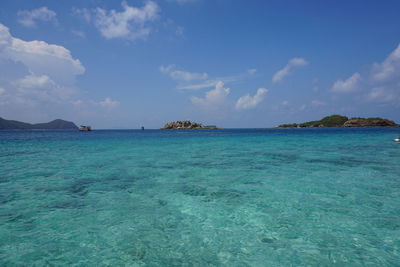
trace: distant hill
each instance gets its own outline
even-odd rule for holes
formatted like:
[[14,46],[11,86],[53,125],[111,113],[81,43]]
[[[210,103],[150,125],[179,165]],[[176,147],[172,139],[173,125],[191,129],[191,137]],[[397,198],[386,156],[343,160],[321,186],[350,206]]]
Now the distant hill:
[[277,128],[319,128],[340,127],[388,127],[399,126],[395,122],[387,119],[379,118],[353,118],[349,119],[348,117],[340,115],[332,115],[323,118],[323,119],[317,121],[313,121],[301,123],[283,124],[278,126]]
[[0,130],[5,130],[20,129],[22,130],[27,129],[25,130],[34,129],[68,129],[75,130],[79,128],[72,122],[67,121],[59,119],[54,120],[47,123],[43,123],[33,124],[23,122],[12,120],[7,120],[0,117]]

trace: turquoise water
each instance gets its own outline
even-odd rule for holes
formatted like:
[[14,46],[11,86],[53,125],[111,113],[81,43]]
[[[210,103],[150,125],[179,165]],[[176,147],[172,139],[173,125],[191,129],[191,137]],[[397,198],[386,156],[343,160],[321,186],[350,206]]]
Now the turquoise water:
[[0,131],[0,266],[258,266],[400,266],[400,145],[392,141],[400,134],[400,129],[381,128],[377,129],[317,129],[178,131],[147,130],[143,131],[95,131],[86,133],[71,131]]

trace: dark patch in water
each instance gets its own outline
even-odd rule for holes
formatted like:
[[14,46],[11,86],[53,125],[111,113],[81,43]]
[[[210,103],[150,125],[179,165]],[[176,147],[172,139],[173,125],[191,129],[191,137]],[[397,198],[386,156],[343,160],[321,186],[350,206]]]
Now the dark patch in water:
[[2,213],[1,212],[0,217],[5,219],[6,222],[15,222],[26,219],[25,218],[25,217],[22,213],[16,212],[5,212],[7,213]]
[[262,238],[261,241],[261,242],[265,243],[269,243],[270,244],[274,242],[275,240],[275,239],[264,237],[266,238]]
[[28,155],[37,154],[41,152],[39,151],[15,151],[17,152],[12,152],[0,153],[0,158],[3,157],[10,157],[15,156]]
[[288,163],[296,161],[300,158],[300,156],[296,154],[286,153],[279,153],[261,152],[254,152],[253,154],[259,157],[266,159],[279,161],[283,162]]
[[168,205],[167,204],[167,201],[163,200],[158,200],[159,205],[164,206]]
[[66,187],[66,191],[70,194],[81,196],[85,196],[88,192],[88,187],[92,184],[99,181],[96,179],[81,179],[76,181],[70,185]]
[[77,183],[72,185],[68,188],[68,192],[77,195],[82,196],[86,195],[88,191],[87,190],[87,185],[85,184],[81,184]]
[[55,202],[52,206],[51,204],[50,208],[61,209],[79,209],[86,205],[81,201],[73,200],[66,200],[68,201],[63,201]]
[[211,197],[216,199],[220,198],[224,198],[231,199],[242,197],[241,196],[245,194],[244,193],[240,191],[233,189],[222,189],[215,192],[211,192],[210,195]]
[[63,189],[62,187],[52,186],[39,186],[35,188],[35,191],[44,192],[51,192],[62,191]]
[[181,187],[181,192],[187,195],[194,196],[206,196],[207,194],[208,193],[206,188],[201,186],[193,185],[185,185]]
[[11,192],[7,193],[0,193],[0,204],[5,204],[14,200],[17,198],[17,194],[14,192]]
[[362,166],[375,164],[379,164],[379,162],[370,161],[366,160],[361,160],[349,157],[339,157],[341,158],[331,159],[309,159],[305,160],[306,162],[311,163],[317,163],[333,165],[337,166],[352,167]]
[[185,185],[181,187],[181,192],[187,195],[195,197],[204,197],[204,201],[208,202],[219,201],[225,201],[223,200],[230,201],[235,200],[240,198],[246,193],[233,189],[221,189],[216,191],[214,190],[209,190],[205,187],[196,185]]
[[118,190],[128,190],[132,188],[137,182],[143,179],[143,177],[126,173],[127,172],[123,172],[118,174],[112,175],[102,180],[103,186],[107,187],[107,191]]

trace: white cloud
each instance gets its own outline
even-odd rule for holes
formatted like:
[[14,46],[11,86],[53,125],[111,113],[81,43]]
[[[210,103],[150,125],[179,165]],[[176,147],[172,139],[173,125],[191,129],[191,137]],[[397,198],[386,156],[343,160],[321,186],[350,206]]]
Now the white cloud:
[[86,36],[85,32],[77,30],[71,30],[71,33],[79,37],[83,38],[87,37]]
[[117,38],[125,38],[133,40],[136,39],[144,39],[151,33],[151,29],[148,25],[149,22],[154,21],[158,17],[159,7],[154,1],[147,1],[143,7],[139,8],[128,5],[126,1],[122,1],[122,6],[124,10],[121,13],[114,10],[109,11],[98,7],[95,12],[96,16],[95,21],[95,25],[103,36],[108,39]]
[[199,1],[197,0],[167,0],[170,2],[174,2],[182,5],[185,4],[193,3]]
[[370,102],[388,103],[386,102],[399,101],[400,99],[400,94],[399,90],[390,90],[386,88],[382,87],[375,87],[377,88],[373,88],[367,95],[367,100],[372,101]]
[[28,27],[35,27],[36,25],[36,21],[51,21],[55,23],[57,22],[56,17],[56,12],[55,12],[45,7],[35,9],[31,10],[24,10],[18,11],[17,15],[18,17],[18,22],[22,25]]
[[181,81],[185,81],[202,80],[207,79],[208,77],[207,73],[201,73],[189,72],[181,70],[177,70],[175,66],[176,65],[171,65],[167,66],[161,66],[160,69],[161,72],[169,75],[172,79]]
[[196,84],[182,85],[178,86],[177,89],[182,90],[196,90],[213,87],[217,84],[219,80],[207,80],[201,83]]
[[120,103],[117,101],[112,100],[110,97],[105,98],[103,101],[101,101],[99,102],[100,106],[104,107],[105,108],[113,108],[117,107]]
[[361,75],[360,74],[356,72],[346,80],[337,80],[333,85],[331,89],[333,92],[340,93],[349,93],[354,92],[360,90]]
[[13,37],[6,26],[0,24],[0,64],[4,70],[2,70],[0,81],[0,87],[5,89],[0,100],[0,113],[7,117],[24,119],[34,119],[34,120],[51,116],[62,109],[66,111],[71,100],[78,92],[74,85],[74,81],[76,76],[84,73],[85,69],[79,60],[72,57],[71,52],[67,49],[61,46],[49,44],[42,41],[26,41]]
[[85,104],[84,103],[84,101],[80,99],[76,99],[78,100],[72,100],[71,102],[72,104],[77,106]]
[[395,50],[381,63],[378,63],[374,64],[372,71],[372,79],[379,82],[385,82],[390,80],[391,79],[396,78],[400,78],[400,43]]
[[84,73],[85,69],[79,60],[72,57],[70,51],[62,46],[54,45],[41,41],[24,41],[20,39],[12,37],[7,27],[1,24],[0,25],[0,58],[14,61],[15,62],[19,62],[26,66],[31,73],[47,75],[56,80],[60,80],[64,82],[73,80],[75,76]]
[[225,98],[229,95],[230,91],[230,89],[228,88],[224,88],[224,84],[222,81],[218,81],[215,86],[215,88],[207,92],[204,98],[194,97],[191,98],[191,101],[195,104],[202,105],[200,106],[206,107],[210,107],[217,106],[222,103],[224,102]]
[[44,103],[62,103],[68,100],[75,92],[73,89],[63,86],[53,81],[50,77],[45,75],[41,75],[29,74],[20,79],[13,82],[16,89],[15,94],[19,99],[24,99],[28,102],[33,105],[40,105]]
[[267,89],[263,88],[259,88],[254,96],[250,96],[249,94],[243,96],[238,99],[236,103],[236,109],[241,110],[254,108],[263,100],[264,96],[268,91]]
[[312,105],[317,106],[326,105],[326,103],[320,100],[312,100],[311,103]]
[[80,8],[82,9],[76,8],[72,8],[72,15],[83,18],[86,22],[90,22],[92,18],[92,15],[90,10],[86,8]]
[[44,75],[37,76],[32,74],[30,75],[28,75],[17,81],[18,88],[19,87],[25,89],[29,89],[34,88],[41,87],[53,84],[54,83],[48,76]]
[[291,72],[294,68],[306,66],[308,65],[308,62],[303,58],[293,58],[291,59],[290,59],[287,65],[282,69],[276,72],[273,76],[272,81],[275,83],[282,81],[285,77],[291,74]]
[[250,69],[248,70],[247,71],[249,75],[254,75],[257,71],[257,69]]
[[175,32],[176,36],[183,36],[184,34],[184,29],[186,29],[182,26],[177,26]]
[[220,81],[224,83],[227,83],[239,81],[247,78],[253,75],[257,71],[254,69],[250,69],[243,73],[236,75],[221,77],[220,77],[213,79],[209,79],[196,84],[188,84],[180,85],[176,88],[178,89],[183,90],[196,90],[213,87]]

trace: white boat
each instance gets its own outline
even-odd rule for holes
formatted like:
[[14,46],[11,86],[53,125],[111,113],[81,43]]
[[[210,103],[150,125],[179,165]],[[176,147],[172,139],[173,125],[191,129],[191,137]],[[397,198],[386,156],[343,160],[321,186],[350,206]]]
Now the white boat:
[[81,125],[79,128],[80,131],[91,131],[91,126],[87,126]]
[[400,137],[394,139],[395,142],[399,142],[400,144]]

